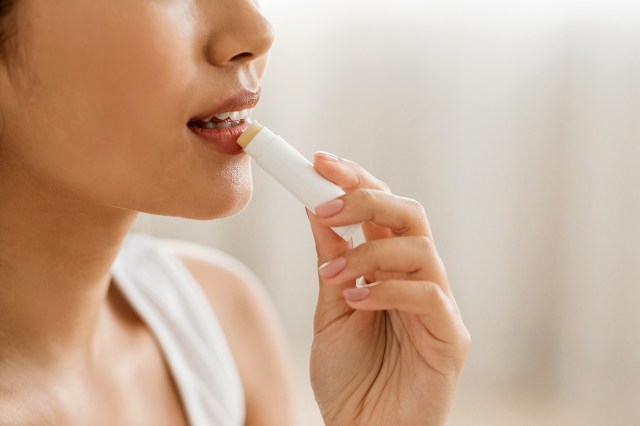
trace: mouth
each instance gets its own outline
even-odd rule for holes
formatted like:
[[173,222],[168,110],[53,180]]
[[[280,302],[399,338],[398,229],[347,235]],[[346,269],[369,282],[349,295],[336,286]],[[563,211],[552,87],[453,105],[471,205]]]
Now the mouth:
[[244,130],[250,125],[252,112],[260,97],[260,90],[255,92],[244,90],[240,91],[230,98],[211,108],[208,112],[192,118],[187,122],[187,126],[190,131],[199,137],[200,142],[207,148],[226,154],[233,155],[243,154],[243,149],[236,142]]
[[237,142],[238,138],[251,123],[250,117],[252,112],[251,108],[238,111],[231,111],[218,114],[200,119],[189,121],[187,125],[191,132],[195,134],[204,146],[219,153],[236,156],[244,153],[243,149]]
[[241,125],[251,117],[253,110],[252,108],[248,109],[244,109],[240,111],[233,111],[221,113],[200,119],[190,121],[186,124],[191,128],[216,129],[232,128]]

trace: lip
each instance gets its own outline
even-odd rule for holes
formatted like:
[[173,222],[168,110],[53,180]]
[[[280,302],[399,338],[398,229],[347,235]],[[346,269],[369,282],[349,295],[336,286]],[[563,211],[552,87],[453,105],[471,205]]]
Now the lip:
[[[243,131],[252,123],[250,119],[240,120],[241,123],[236,126],[227,128],[211,128],[213,129],[200,128],[186,125],[190,131],[197,135],[207,148],[229,155],[238,155],[244,153],[242,147],[236,143]],[[231,97],[210,108],[207,112],[191,118],[189,122],[200,120],[225,112],[238,111],[245,109],[251,109],[255,107],[259,100],[261,92],[260,87],[256,91],[252,91],[245,89],[238,92]]]
[[200,120],[225,112],[238,111],[254,108],[260,99],[261,89],[260,87],[255,91],[251,91],[247,89],[243,89],[224,101],[210,108],[207,112],[194,117],[189,120],[189,122]]
[[248,119],[247,120],[243,120],[236,126],[225,128],[215,128],[209,129],[205,128],[189,127],[189,129],[199,137],[204,143],[205,147],[227,155],[236,155],[243,154],[244,152],[243,148],[236,143],[241,134],[248,128],[252,121]]

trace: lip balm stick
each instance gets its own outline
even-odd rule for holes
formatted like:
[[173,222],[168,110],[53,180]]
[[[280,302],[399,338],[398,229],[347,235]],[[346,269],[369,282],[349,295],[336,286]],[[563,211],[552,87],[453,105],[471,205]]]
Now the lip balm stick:
[[[315,207],[345,194],[342,188],[327,180],[315,171],[312,164],[282,138],[254,120],[240,137],[237,142],[255,161],[259,166],[275,179],[286,189],[307,207],[315,215]],[[360,223],[347,226],[335,227],[331,228],[340,236],[348,241],[361,226]]]

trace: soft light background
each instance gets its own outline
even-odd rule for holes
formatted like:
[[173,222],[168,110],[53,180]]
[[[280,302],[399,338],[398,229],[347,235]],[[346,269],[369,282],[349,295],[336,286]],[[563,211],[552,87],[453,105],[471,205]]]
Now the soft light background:
[[[434,1],[262,0],[262,6],[278,34],[263,89],[263,98],[254,115],[310,157],[319,148],[353,159],[387,182],[396,193],[418,199],[425,205],[463,315],[473,338],[472,350],[449,425],[631,425],[640,422],[640,283],[640,5],[618,1]],[[240,216],[208,223],[142,215],[134,229],[164,237],[181,238],[217,247],[238,257],[260,277],[273,299],[289,339],[305,425],[321,424],[308,381],[307,364],[316,294],[315,253],[304,210],[268,176],[254,168],[255,190],[252,203]]]

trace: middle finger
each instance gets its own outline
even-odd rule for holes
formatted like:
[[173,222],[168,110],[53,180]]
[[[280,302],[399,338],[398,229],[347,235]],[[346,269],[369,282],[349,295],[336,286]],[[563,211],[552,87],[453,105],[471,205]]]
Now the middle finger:
[[359,277],[380,272],[385,273],[401,273],[406,274],[407,279],[419,279],[444,284],[446,274],[441,260],[431,240],[423,236],[410,236],[369,241],[320,266],[319,274],[325,284],[337,285],[352,281]]
[[423,236],[432,237],[424,207],[418,202],[412,199],[395,195],[384,191],[368,189],[358,189],[326,203],[316,207],[315,211],[320,223],[330,227],[366,222],[370,222],[389,229],[396,236]]

